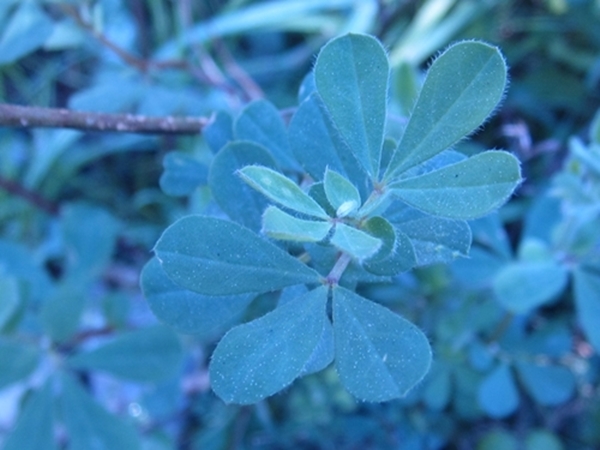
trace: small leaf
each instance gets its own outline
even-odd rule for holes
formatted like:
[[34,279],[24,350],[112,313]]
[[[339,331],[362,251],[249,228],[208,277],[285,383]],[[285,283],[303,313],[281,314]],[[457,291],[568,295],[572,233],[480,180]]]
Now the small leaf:
[[328,222],[308,220],[297,218],[286,213],[274,206],[269,206],[265,211],[263,215],[263,223],[262,232],[271,238],[283,240],[290,240],[304,242],[318,242],[324,240],[332,227],[332,224]]
[[288,141],[287,131],[281,115],[275,106],[266,100],[256,100],[247,105],[234,123],[234,134],[237,140],[256,142],[266,148],[267,148],[280,167],[286,170],[298,170],[299,167],[291,151]]
[[526,390],[538,404],[548,406],[555,406],[565,402],[575,394],[576,385],[574,375],[568,368],[559,366],[542,366],[531,363],[523,362],[519,362],[516,366],[521,381]]
[[600,276],[585,270],[579,269],[574,271],[574,291],[575,303],[577,307],[577,318],[587,338],[598,353],[600,351]]
[[250,164],[258,164],[269,167],[275,167],[276,163],[265,148],[249,142],[233,142],[222,148],[213,159],[209,174],[208,182],[214,199],[224,212],[233,220],[255,231],[260,231],[262,213],[268,204],[267,199],[240,179],[236,171]]
[[167,228],[157,243],[154,250],[166,274],[176,283],[195,292],[206,295],[227,295],[253,292],[258,293],[272,291],[296,284],[320,282],[320,275],[270,242],[266,241],[251,231],[235,223],[219,219],[200,216],[189,216],[181,219]]
[[383,134],[385,125],[389,67],[385,51],[381,44],[372,36],[349,34],[332,40],[322,48],[316,62],[314,72],[317,89],[336,127],[360,164],[373,180],[377,179],[383,142]]
[[488,375],[482,382],[479,387],[478,394],[478,400],[481,407],[490,417],[497,418],[504,418],[515,412],[519,404],[519,395],[510,369],[506,364],[501,364]]
[[384,176],[385,181],[390,181],[407,170],[432,157],[451,146],[481,125],[494,110],[503,97],[507,79],[507,71],[504,59],[497,48],[481,42],[461,42],[450,47],[434,61],[428,71],[423,85],[403,135]]
[[322,286],[302,296],[286,303],[260,318],[231,329],[218,344],[213,354],[209,368],[212,387],[217,395],[227,403],[249,404],[257,402],[283,389],[300,375],[310,360],[321,340],[324,326],[328,320],[325,309],[327,300],[327,286]]
[[431,350],[426,337],[416,326],[382,306],[369,301],[342,287],[335,287],[333,293],[333,311],[336,357],[335,362],[341,381],[348,391],[361,400],[379,402],[401,397],[422,380],[429,369],[431,361]]
[[15,427],[5,440],[3,450],[55,450],[59,447],[55,443],[54,432],[53,407],[52,400],[52,384],[48,381],[41,389],[32,393],[30,397],[26,400]]
[[134,428],[128,422],[109,413],[94,401],[78,382],[69,375],[62,375],[61,413],[69,438],[69,449],[121,450],[137,450],[141,448],[139,438]]
[[226,145],[231,141],[233,141],[233,120],[230,115],[223,111],[219,111],[214,116],[209,124],[203,129],[202,136],[213,153],[217,153]]
[[174,283],[165,273],[158,259],[152,258],[143,269],[141,276],[141,284],[144,295],[153,313],[163,322],[173,327],[179,332],[206,336],[223,326],[232,322],[239,318],[253,299],[253,295],[249,294],[230,296],[206,296],[185,289]]
[[492,286],[498,300],[503,306],[514,313],[523,314],[556,298],[564,289],[568,280],[567,271],[561,266],[551,260],[541,262],[531,261],[520,261],[506,264],[495,277]]
[[25,344],[8,338],[0,337],[0,366],[3,370],[0,370],[0,390],[6,386],[29,376],[34,370],[38,364],[41,354],[37,346]]
[[382,244],[377,253],[370,258],[369,261],[380,261],[385,258],[386,258],[393,252],[396,247],[396,233],[392,225],[385,219],[382,217],[376,216],[370,218],[364,222],[362,229],[370,235],[379,239],[380,239]]
[[302,191],[298,185],[291,180],[280,173],[266,167],[258,166],[248,166],[238,171],[239,174],[244,181],[271,200],[285,207],[298,212],[323,219],[328,219],[329,217],[320,205],[307,194]]
[[329,203],[336,211],[336,217],[344,217],[357,210],[361,203],[360,194],[354,185],[343,176],[332,170],[326,169],[323,183],[325,192]]
[[208,171],[207,167],[192,157],[183,152],[173,151],[166,154],[163,160],[163,165],[164,171],[159,181],[161,189],[168,195],[173,196],[184,196],[189,195],[195,191],[199,186],[207,183]]
[[362,264],[364,268],[371,273],[383,276],[392,276],[408,270],[416,266],[417,262],[412,242],[403,232],[395,229],[395,239],[393,251],[387,256],[380,260],[369,259]]
[[374,255],[380,248],[382,244],[381,240],[374,237],[367,233],[339,222],[336,226],[334,233],[330,241],[333,245],[361,261]]
[[105,344],[93,350],[74,354],[68,360],[69,366],[77,369],[96,370],[107,372],[117,377],[138,382],[155,382],[167,379],[178,373],[182,360],[182,347],[177,337],[171,330],[161,326],[153,326],[121,334]]
[[321,180],[327,168],[331,169],[347,177],[357,188],[363,197],[368,195],[369,182],[367,174],[362,170],[347,144],[339,133],[325,109],[320,97],[315,93],[306,100],[299,106],[291,120],[288,132],[293,153],[304,169],[314,180]]
[[389,186],[395,195],[410,205],[427,213],[453,219],[473,219],[487,214],[502,205],[521,181],[520,169],[518,160],[508,153],[500,151],[488,151],[472,157],[466,160],[423,175],[394,182]]

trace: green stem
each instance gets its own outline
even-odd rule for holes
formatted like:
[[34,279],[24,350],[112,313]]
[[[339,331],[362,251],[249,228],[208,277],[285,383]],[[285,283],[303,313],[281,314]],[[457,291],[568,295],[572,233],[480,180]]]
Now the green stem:
[[328,275],[327,274],[326,280],[327,284],[331,286],[337,285],[343,273],[352,259],[350,255],[346,253],[342,253],[338,259]]

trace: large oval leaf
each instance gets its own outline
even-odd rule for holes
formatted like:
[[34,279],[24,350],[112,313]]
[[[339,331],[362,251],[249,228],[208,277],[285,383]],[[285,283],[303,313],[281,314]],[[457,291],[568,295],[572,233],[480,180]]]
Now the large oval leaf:
[[311,361],[317,347],[321,341],[328,319],[326,314],[327,286],[323,286],[286,303],[257,320],[235,327],[228,332],[219,343],[213,354],[210,366],[211,383],[214,390],[226,403],[248,404],[257,402],[279,391],[287,386],[304,371]]
[[319,282],[320,278],[319,274],[278,247],[238,224],[220,219],[200,216],[189,216],[179,220],[166,229],[154,248],[155,253],[167,275],[176,283],[195,292],[206,295],[229,295],[253,292],[258,293],[276,290],[290,285]]
[[453,219],[473,219],[487,214],[502,205],[508,198],[521,180],[519,161],[509,153],[501,151],[486,151],[470,158],[423,175],[394,182],[390,186],[394,194],[408,204],[427,213]]
[[461,42],[450,47],[432,63],[403,135],[386,171],[384,179],[388,181],[448,148],[480,126],[496,107],[503,97],[507,80],[507,71],[504,59],[496,47],[480,42]]
[[379,402],[401,397],[422,380],[429,369],[431,362],[431,349],[425,335],[413,324],[382,306],[367,300],[352,292],[341,287],[336,287],[333,292],[333,309],[335,344],[335,364],[343,385],[356,397],[366,401]]
[[333,40],[323,47],[317,59],[314,71],[317,90],[338,130],[360,164],[373,180],[377,178],[379,169],[385,124],[389,65],[384,48],[375,38],[365,35],[349,34]]
[[141,275],[141,287],[151,309],[158,319],[174,328],[179,332],[207,336],[216,330],[238,318],[254,298],[253,294],[246,294],[231,296],[208,296],[199,294],[186,289],[174,283],[165,273],[158,259],[153,258],[145,266]]

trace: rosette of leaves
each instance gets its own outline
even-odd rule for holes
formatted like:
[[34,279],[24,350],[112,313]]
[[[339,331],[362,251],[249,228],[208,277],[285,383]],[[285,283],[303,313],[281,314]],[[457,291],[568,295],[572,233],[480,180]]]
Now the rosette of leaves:
[[468,252],[472,236],[466,220],[483,216],[503,205],[521,180],[518,160],[507,152],[490,150],[468,158],[451,147],[481,125],[503,99],[507,78],[505,62],[497,48],[479,41],[454,44],[433,61],[398,143],[389,138],[387,104],[389,69],[388,59],[382,45],[371,36],[351,34],[330,41],[320,52],[314,70],[303,86],[300,104],[287,129],[274,106],[262,101],[249,105],[235,122],[219,118],[208,134],[210,142],[219,141],[208,179],[214,198],[233,221],[196,215],[182,218],[166,229],[154,248],[156,256],[145,268],[142,278],[143,290],[157,316],[181,330],[192,333],[218,327],[239,316],[254,298],[263,293],[281,291],[279,305],[263,317],[232,327],[217,344],[209,366],[212,388],[226,403],[255,403],[285,388],[295,379],[334,364],[343,385],[357,398],[368,401],[385,401],[403,396],[425,376],[431,363],[431,348],[423,332],[409,321],[354,292],[357,283],[389,277],[419,265],[448,261]]

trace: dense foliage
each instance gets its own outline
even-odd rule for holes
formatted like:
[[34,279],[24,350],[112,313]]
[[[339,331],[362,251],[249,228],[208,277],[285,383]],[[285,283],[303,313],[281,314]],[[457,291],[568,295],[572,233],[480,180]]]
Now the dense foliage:
[[[305,0],[178,2],[163,0],[9,1],[0,2],[0,85],[3,104],[69,108],[9,119],[10,109],[0,110],[0,215],[0,446],[4,449],[88,449],[363,448],[592,449],[600,446],[600,123],[600,7],[597,1],[425,1]],[[100,116],[94,113],[127,113],[147,117]],[[156,129],[123,134],[143,123]],[[78,131],[70,128],[70,115],[79,121]]]

